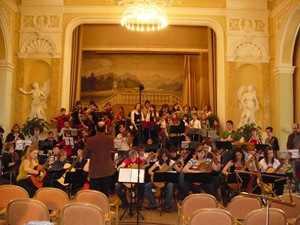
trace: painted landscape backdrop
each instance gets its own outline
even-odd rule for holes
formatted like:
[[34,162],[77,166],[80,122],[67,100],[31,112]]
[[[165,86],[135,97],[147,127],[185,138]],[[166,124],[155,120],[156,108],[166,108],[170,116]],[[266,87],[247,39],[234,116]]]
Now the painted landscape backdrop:
[[85,51],[83,54],[81,80],[81,100],[86,101],[93,100],[97,102],[100,102],[111,95],[115,94],[117,92],[126,93],[139,91],[139,84],[142,83],[145,88],[143,92],[152,93],[168,93],[177,95],[178,97],[182,97],[183,66],[184,60],[184,55],[178,55],[146,54],[98,54],[93,51]]

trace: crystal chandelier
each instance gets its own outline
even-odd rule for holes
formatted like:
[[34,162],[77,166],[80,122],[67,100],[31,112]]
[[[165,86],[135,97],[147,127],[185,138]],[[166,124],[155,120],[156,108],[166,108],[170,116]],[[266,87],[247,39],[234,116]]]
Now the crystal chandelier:
[[168,23],[165,12],[151,1],[152,0],[138,0],[135,4],[127,8],[123,14],[123,17],[121,21],[121,25],[132,31],[152,31],[159,30],[167,26]]

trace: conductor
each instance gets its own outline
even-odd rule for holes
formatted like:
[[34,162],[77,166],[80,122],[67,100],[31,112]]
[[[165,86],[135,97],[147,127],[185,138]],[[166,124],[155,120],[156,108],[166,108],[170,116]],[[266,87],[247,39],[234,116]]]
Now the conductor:
[[90,185],[90,189],[97,190],[103,192],[108,197],[111,179],[115,171],[114,167],[114,163],[111,157],[111,153],[114,149],[114,142],[112,137],[104,134],[105,130],[105,123],[101,121],[97,123],[96,128],[97,133],[95,136],[88,138],[85,148],[83,152],[83,158],[90,158],[89,171]]

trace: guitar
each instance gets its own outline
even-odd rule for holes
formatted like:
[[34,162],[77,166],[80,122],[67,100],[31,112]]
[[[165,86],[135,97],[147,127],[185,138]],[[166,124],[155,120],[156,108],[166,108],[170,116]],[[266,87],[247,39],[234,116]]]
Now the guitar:
[[65,173],[58,179],[57,180],[60,184],[64,186],[68,186],[69,184],[70,183],[65,183],[65,180],[67,172],[75,172],[75,168],[74,167],[79,161],[81,157],[81,155],[78,155],[76,159],[72,164],[66,163],[63,168],[66,169]]
[[203,172],[209,173],[213,172],[213,169],[211,167],[212,163],[214,163],[214,161],[223,155],[223,153],[227,150],[222,150],[220,151],[215,154],[214,154],[211,152],[209,153],[213,155],[213,157],[208,163],[204,162],[200,163],[197,168],[193,168],[192,170]]
[[[171,171],[175,166],[176,165],[180,162],[180,159],[184,156],[181,156],[178,160],[174,161],[176,162],[171,165],[172,166],[165,165],[162,167],[161,168],[159,171],[155,171],[154,173],[158,173],[163,172]],[[154,176],[155,175],[151,176],[151,180],[154,185],[158,188],[162,188],[166,185],[165,184],[164,182],[154,182]]]
[[34,185],[34,186],[38,188],[42,188],[43,186],[43,179],[45,178],[46,174],[47,174],[46,169],[49,163],[50,158],[50,154],[44,164],[45,165],[38,165],[33,168],[35,170],[41,173],[39,177],[37,174],[31,174],[29,178],[30,178],[30,180]]

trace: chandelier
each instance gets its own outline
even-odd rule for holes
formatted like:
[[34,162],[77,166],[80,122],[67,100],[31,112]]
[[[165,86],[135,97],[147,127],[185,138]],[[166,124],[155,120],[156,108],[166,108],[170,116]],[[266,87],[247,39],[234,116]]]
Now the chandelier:
[[122,20],[121,21],[121,25],[132,31],[153,31],[162,29],[168,25],[168,23],[165,12],[150,0],[138,0],[135,4],[127,8],[123,14]]

